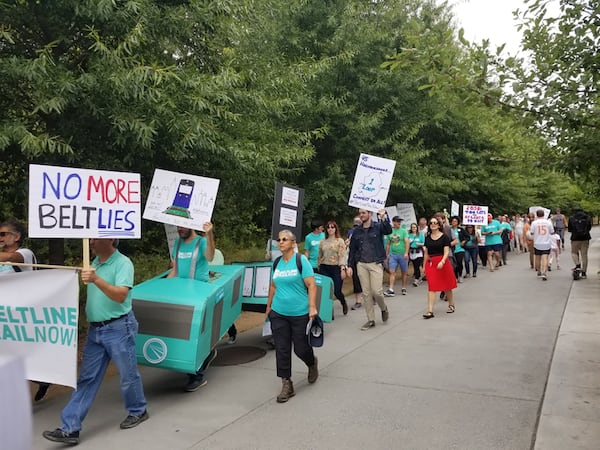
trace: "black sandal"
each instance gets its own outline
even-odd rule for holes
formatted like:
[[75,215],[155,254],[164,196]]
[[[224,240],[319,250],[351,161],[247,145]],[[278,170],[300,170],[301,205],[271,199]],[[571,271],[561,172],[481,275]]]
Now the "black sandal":
[[423,315],[424,320],[425,319],[429,319],[434,317],[434,316],[433,312],[427,312],[427,313]]
[[449,305],[447,310],[446,313],[450,314],[455,312],[455,306],[453,305]]

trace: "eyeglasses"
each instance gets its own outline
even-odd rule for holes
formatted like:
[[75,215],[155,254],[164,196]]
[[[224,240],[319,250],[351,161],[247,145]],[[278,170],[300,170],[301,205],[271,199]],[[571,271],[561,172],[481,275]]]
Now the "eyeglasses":
[[333,225],[330,225],[326,227],[329,229],[333,229],[337,228]]
[[439,222],[437,221],[432,221],[428,224],[433,225],[439,225]]
[[292,241],[292,239],[285,237],[283,238],[279,238],[278,237],[277,242],[283,242]]
[[10,234],[15,234],[15,232],[11,231],[2,231],[4,232],[0,232],[0,237],[4,237]]

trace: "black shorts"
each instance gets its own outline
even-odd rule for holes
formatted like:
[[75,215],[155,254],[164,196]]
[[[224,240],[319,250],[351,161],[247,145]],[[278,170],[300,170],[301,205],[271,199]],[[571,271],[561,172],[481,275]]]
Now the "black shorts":
[[541,250],[534,247],[534,253],[536,256],[543,255],[549,255],[551,251],[550,249],[545,250]]

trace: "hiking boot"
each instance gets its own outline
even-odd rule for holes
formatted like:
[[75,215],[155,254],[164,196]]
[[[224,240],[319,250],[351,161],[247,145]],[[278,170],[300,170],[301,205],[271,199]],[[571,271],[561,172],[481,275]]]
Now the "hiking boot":
[[394,297],[395,295],[395,294],[394,290],[390,289],[388,289],[388,290],[384,292],[384,296],[389,297]]
[[362,331],[365,331],[373,327],[375,327],[375,322],[373,321],[369,321],[365,323],[361,328]]
[[70,445],[77,445],[79,442],[79,431],[76,431],[69,433],[59,428],[52,431],[45,431],[42,433],[43,437],[51,441],[56,442],[62,443]]
[[122,429],[128,429],[133,428],[135,427],[149,418],[149,415],[146,409],[140,416],[131,415],[131,414],[126,417],[126,419],[121,422],[120,427]]
[[207,385],[207,380],[205,379],[199,379],[195,377],[191,376],[190,376],[187,384],[185,385],[184,390],[186,392],[193,392],[197,391],[200,387],[203,387]]
[[276,401],[279,403],[284,403],[288,401],[292,397],[295,395],[292,380],[288,378],[282,378],[282,389],[279,395],[277,396]]
[[382,317],[382,321],[385,322],[388,320],[389,316],[389,311],[386,309],[381,312]]
[[315,355],[313,365],[308,367],[308,382],[311,384],[316,382],[318,378],[319,374],[318,367],[318,360],[316,356]]

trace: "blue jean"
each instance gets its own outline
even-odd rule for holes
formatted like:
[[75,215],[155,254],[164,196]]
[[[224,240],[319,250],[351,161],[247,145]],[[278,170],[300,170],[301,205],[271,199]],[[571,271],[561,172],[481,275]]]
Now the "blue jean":
[[477,259],[479,251],[479,247],[472,247],[470,248],[465,248],[465,269],[467,274],[470,274],[470,264],[472,261],[473,267],[473,274],[477,274]]
[[101,327],[90,326],[86,342],[83,351],[83,357],[76,389],[73,393],[69,402],[62,411],[61,418],[63,423],[62,429],[67,432],[81,431],[82,422],[86,416],[99,389],[109,363],[112,359],[119,372],[121,395],[124,401],[126,409],[130,415],[141,416],[146,409],[146,400],[144,395],[141,377],[137,367],[135,339],[138,329],[138,323],[131,311],[127,316]]
[[346,300],[342,290],[343,282],[341,278],[341,272],[340,266],[336,265],[330,265],[322,264],[319,266],[320,274],[330,277],[332,279],[334,287],[334,294],[338,299],[342,305],[346,304]]

